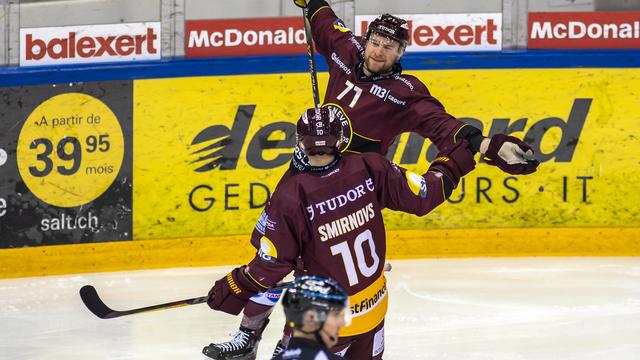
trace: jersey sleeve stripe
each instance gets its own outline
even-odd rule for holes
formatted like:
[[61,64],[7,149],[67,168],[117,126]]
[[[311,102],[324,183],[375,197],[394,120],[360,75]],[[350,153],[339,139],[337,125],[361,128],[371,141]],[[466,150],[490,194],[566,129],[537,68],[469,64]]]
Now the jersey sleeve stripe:
[[314,16],[321,10],[325,8],[329,8],[330,10],[330,6],[325,6],[327,5],[323,6],[319,8],[309,17],[311,23],[311,20],[312,22]]

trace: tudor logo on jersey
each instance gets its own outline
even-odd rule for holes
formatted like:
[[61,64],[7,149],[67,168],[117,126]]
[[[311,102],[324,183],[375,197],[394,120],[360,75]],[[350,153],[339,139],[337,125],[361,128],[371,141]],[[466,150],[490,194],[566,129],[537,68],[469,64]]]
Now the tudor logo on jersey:
[[321,215],[329,211],[333,211],[359,199],[367,194],[367,192],[375,192],[375,187],[373,181],[370,177],[365,182],[347,190],[344,194],[340,194],[336,196],[329,198],[311,205],[307,207],[307,210],[310,220],[314,220],[316,212]]
[[[502,50],[502,13],[476,13],[474,14],[429,14],[395,15],[408,21],[409,33],[409,43],[405,51],[477,51]],[[365,36],[369,23],[375,19],[377,15],[357,15],[356,20],[356,35]]]

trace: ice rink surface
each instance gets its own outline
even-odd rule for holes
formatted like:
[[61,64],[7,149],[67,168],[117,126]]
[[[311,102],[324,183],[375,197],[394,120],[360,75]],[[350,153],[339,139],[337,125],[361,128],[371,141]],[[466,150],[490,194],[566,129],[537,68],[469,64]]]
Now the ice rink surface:
[[[394,267],[387,277],[390,297],[390,305],[385,328],[386,344],[385,359],[488,359],[581,359],[640,359],[640,258],[607,257],[589,258],[505,258],[406,260],[391,261]],[[15,360],[38,359],[104,359],[117,360],[140,359],[203,359],[200,348],[214,340],[227,340],[229,334],[237,329],[240,318],[212,311],[203,304],[106,320],[99,319],[86,310],[78,295],[79,287],[92,283],[108,306],[121,310],[205,295],[213,282],[224,275],[232,267],[211,267],[122,272],[0,280],[0,359]],[[281,332],[284,319],[279,304],[260,346],[259,359],[268,359]]]

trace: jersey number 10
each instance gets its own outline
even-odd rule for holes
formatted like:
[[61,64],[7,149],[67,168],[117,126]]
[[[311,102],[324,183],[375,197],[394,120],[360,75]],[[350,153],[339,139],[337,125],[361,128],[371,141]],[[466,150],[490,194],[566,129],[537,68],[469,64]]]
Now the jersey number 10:
[[[366,277],[370,277],[375,274],[380,262],[379,256],[377,255],[373,238],[370,230],[365,230],[356,237],[353,248],[355,253],[357,266],[360,274]],[[350,287],[359,283],[358,272],[354,263],[354,259],[350,248],[347,241],[344,241],[330,247],[332,255],[341,255],[348,278]],[[368,243],[373,261],[372,265],[368,265],[365,258],[363,244],[366,242]]]

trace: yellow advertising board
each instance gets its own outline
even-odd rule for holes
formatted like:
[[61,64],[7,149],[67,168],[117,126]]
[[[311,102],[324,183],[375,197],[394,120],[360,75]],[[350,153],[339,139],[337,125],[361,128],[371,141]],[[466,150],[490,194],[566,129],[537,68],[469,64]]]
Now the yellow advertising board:
[[[114,209],[100,212],[100,216],[125,215],[108,220],[89,242],[62,246],[52,245],[76,239],[61,232],[40,246],[3,249],[0,253],[0,277],[9,277],[146,268],[235,264],[250,260],[255,251],[247,241],[268,197],[288,167],[295,139],[295,120],[312,104],[308,73],[290,74],[203,77],[143,80],[133,81],[133,94],[123,92],[122,83],[84,84],[87,94],[99,93],[107,86],[114,88],[100,99],[107,107],[82,100],[79,105],[99,109],[102,123],[90,127],[115,147],[91,164],[90,151],[82,159],[90,168],[122,163],[118,178],[104,176],[104,181],[86,183],[87,175],[72,182],[102,191],[106,183],[114,182],[104,196],[116,199]],[[423,218],[391,211],[384,214],[388,232],[387,246],[390,259],[429,257],[557,255],[640,255],[640,195],[635,184],[640,183],[640,69],[510,69],[486,70],[408,71],[421,79],[454,116],[483,129],[484,135],[505,132],[523,138],[533,146],[542,162],[537,173],[526,176],[511,176],[480,162],[455,191],[450,200]],[[403,134],[389,153],[395,162],[417,173],[425,172],[437,152],[431,144],[414,134]],[[47,99],[77,100],[79,96],[60,95],[75,89],[25,87],[14,96],[38,97],[29,103],[48,105]],[[30,121],[23,127],[25,136],[59,142],[66,136]],[[57,153],[63,170],[71,167],[75,147],[70,145]],[[92,207],[55,195],[50,200],[59,206],[76,206],[77,211],[92,211]],[[53,193],[38,181],[25,181],[37,197]],[[15,208],[15,201],[0,196],[0,216]],[[20,141],[18,154],[28,148],[15,126],[6,133]],[[11,220],[12,226],[35,219],[22,211]],[[100,145],[88,134],[82,133],[82,146]],[[122,128],[121,135],[108,115],[114,111]],[[88,202],[99,193],[85,192],[80,199]],[[327,73],[319,74],[320,89],[327,84]],[[12,163],[16,174],[30,167]],[[30,113],[14,112],[22,122]],[[35,162],[40,149],[33,150],[30,160]],[[26,196],[17,185],[7,188]],[[67,113],[75,108],[64,106]]]
[[[639,227],[640,194],[635,190],[640,178],[640,143],[637,136],[640,131],[640,69],[568,69],[530,70],[457,70],[408,72],[421,79],[454,116],[482,128],[484,134],[509,132],[530,142],[543,161],[537,173],[527,176],[511,176],[482,163],[461,184],[448,203],[423,218],[389,211],[384,215],[388,229],[567,228]],[[295,122],[305,108],[312,105],[307,74],[287,74],[185,78],[136,81],[134,112],[134,239],[145,239],[249,234],[258,218],[267,197],[287,168],[295,138]],[[391,151],[395,162],[415,172],[425,172],[436,151],[416,135],[405,134]],[[320,89],[327,82],[326,74],[320,74]]]

